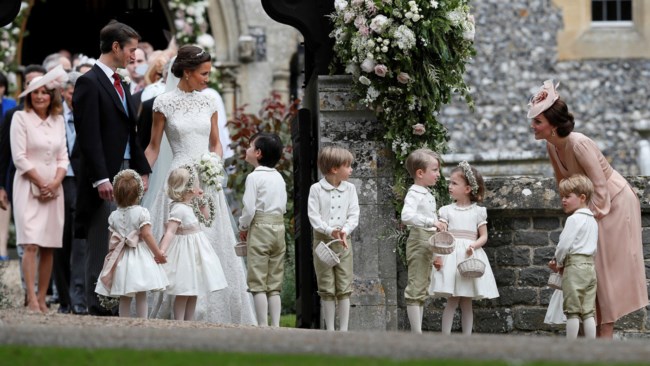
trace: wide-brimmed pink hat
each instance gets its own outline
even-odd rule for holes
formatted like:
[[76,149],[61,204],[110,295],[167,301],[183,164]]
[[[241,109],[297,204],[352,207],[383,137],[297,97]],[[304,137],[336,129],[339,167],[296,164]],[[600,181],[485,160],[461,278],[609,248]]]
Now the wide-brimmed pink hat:
[[36,77],[30,82],[26,90],[21,93],[19,97],[22,97],[43,86],[50,90],[55,88],[60,87],[68,80],[68,75],[61,65],[58,66],[46,73],[45,75]]
[[529,104],[528,102],[529,109],[527,114],[527,118],[534,118],[552,106],[557,99],[559,99],[559,95],[555,89],[559,86],[559,82],[555,85],[553,79],[548,80],[544,81],[543,85],[530,99]]

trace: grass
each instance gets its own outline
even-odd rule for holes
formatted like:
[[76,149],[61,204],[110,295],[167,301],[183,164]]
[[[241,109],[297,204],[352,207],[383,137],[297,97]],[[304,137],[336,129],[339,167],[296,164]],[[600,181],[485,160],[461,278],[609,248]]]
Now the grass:
[[296,314],[287,314],[285,315],[281,315],[280,323],[280,327],[296,328]]
[[[17,346],[0,346],[0,358],[2,364],[32,366],[61,365],[65,366],[76,365],[100,365],[104,366],[151,365],[161,366],[184,365],[215,365],[224,366],[245,365],[268,366],[302,366],[306,365],[313,366],[349,365],[370,366],[427,366],[438,365],[461,366],[475,366],[479,365],[498,366],[515,365],[522,366],[563,366],[571,364],[547,361],[537,362],[476,361],[460,360],[417,360],[401,361],[364,357],[319,356],[311,355],[287,355],[247,354],[189,351],[173,351],[151,350],[142,351],[132,350],[98,349],[100,350],[62,348]],[[586,365],[606,365],[602,364],[591,363]]]

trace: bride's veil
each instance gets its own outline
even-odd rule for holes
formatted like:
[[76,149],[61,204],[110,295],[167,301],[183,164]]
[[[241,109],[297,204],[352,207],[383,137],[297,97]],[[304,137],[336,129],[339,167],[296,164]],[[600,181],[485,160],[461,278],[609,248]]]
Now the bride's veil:
[[[158,158],[152,168],[152,173],[149,178],[148,189],[142,200],[142,206],[151,209],[159,192],[164,188],[165,183],[171,164],[173,156],[170,145],[165,133],[163,131]],[[165,93],[175,90],[179,82],[179,78],[173,75],[171,68],[176,57],[174,57],[169,63],[169,68],[167,73]],[[158,241],[161,238],[155,237]]]

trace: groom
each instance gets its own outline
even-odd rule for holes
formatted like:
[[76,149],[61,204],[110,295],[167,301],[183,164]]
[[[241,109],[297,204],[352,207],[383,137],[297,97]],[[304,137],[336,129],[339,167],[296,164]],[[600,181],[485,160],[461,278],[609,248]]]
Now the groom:
[[94,291],[108,248],[108,217],[114,209],[112,179],[120,170],[131,168],[141,174],[146,188],[148,175],[151,171],[136,135],[136,110],[127,84],[123,82],[116,72],[116,68],[125,68],[128,63],[134,59],[134,53],[140,38],[139,34],[129,26],[112,20],[100,32],[100,47],[101,55],[93,68],[78,79],[73,96],[74,123],[77,137],[73,155],[80,157],[80,170],[78,176],[78,193],[75,229],[75,236],[79,238],[87,238],[87,251],[85,261],[86,283],[86,298],[89,314],[94,315],[112,315],[109,311],[101,307]]

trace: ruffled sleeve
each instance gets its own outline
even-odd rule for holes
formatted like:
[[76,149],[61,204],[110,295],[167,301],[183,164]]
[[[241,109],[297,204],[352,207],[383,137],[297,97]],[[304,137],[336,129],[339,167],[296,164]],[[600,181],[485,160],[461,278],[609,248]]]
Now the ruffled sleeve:
[[477,222],[478,220],[477,228],[479,227],[487,224],[487,210],[485,207],[477,206]]
[[590,179],[594,187],[594,193],[591,199],[590,208],[593,212],[595,217],[599,218],[608,214],[611,207],[611,199],[607,185],[607,178],[602,165],[604,158],[599,149],[593,141],[589,139],[586,139],[574,145],[573,150],[577,161],[584,171],[585,175]]
[[169,216],[168,221],[175,221],[182,224],[183,222],[184,215],[183,208],[182,204],[175,203],[171,203],[170,212]]
[[444,206],[439,209],[439,218],[438,216],[439,221],[443,222],[447,224],[449,223],[449,210],[450,206],[448,205]]
[[147,225],[151,225],[151,222],[150,213],[147,208],[141,207],[140,208],[141,210],[138,222],[139,222],[138,226],[140,229],[144,226]]

